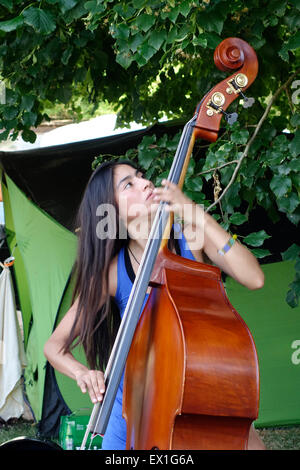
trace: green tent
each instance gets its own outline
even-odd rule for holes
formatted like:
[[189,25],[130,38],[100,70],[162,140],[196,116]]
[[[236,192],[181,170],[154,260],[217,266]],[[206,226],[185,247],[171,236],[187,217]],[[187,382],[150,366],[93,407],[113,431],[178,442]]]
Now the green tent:
[[26,391],[34,413],[37,419],[41,419],[44,392],[45,370],[46,361],[43,355],[43,347],[52,330],[64,290],[73,265],[76,252],[76,239],[75,235],[62,226],[29,200],[6,174],[6,185],[2,184],[5,211],[9,214],[6,218],[6,227],[10,234],[14,234],[8,241],[11,252],[16,247],[14,251],[15,263],[15,272],[23,318],[26,353],[28,360],[28,366],[25,371]]
[[[138,131],[119,136],[31,151],[0,153],[2,172],[2,188],[5,212],[5,225],[8,247],[16,259],[13,269],[19,306],[23,316],[25,349],[28,363],[25,373],[26,392],[35,417],[39,424],[41,434],[48,436],[57,435],[60,416],[86,407],[92,409],[89,397],[82,394],[74,381],[53,370],[43,355],[44,343],[69,307],[74,283],[71,274],[76,252],[76,238],[73,224],[74,216],[86,183],[91,172],[91,163],[95,155],[102,153],[124,154],[128,148],[135,147],[148,132],[165,133],[167,128],[162,125],[143,131]],[[247,323],[255,339],[260,364],[261,380],[261,405],[257,426],[263,426],[300,423],[300,308],[292,309],[285,303],[285,294],[293,276],[293,266],[288,261],[262,265],[266,278],[264,289],[251,292],[227,277],[226,288],[230,301]],[[78,347],[74,354],[81,360],[85,361],[83,352]],[[178,128],[172,128],[171,132],[177,132]]]

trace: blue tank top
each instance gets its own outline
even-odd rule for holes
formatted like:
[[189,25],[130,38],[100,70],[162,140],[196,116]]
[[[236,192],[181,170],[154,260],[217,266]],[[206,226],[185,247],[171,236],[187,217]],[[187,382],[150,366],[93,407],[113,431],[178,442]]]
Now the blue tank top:
[[[124,370],[122,376],[108,424],[102,443],[102,450],[126,450],[126,422],[122,415],[122,402],[123,392]],[[117,289],[116,291],[115,300],[119,308],[121,317],[122,318],[128,301],[134,280],[134,274],[126,248],[123,247],[119,252],[117,266]],[[183,233],[181,232],[182,237],[177,238],[180,251],[180,255],[188,259],[195,260],[195,259],[189,248]],[[142,312],[148,298],[149,294],[146,294],[141,311]]]

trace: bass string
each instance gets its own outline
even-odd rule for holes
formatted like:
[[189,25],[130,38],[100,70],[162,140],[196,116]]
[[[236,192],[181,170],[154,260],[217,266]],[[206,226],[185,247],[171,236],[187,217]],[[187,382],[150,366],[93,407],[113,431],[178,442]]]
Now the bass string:
[[[185,126],[178,146],[174,158],[169,174],[168,180],[177,184],[181,175],[190,141],[193,128],[193,123],[195,122],[197,115],[195,115]],[[123,317],[109,359],[104,375],[104,380],[105,384],[109,381],[111,369],[116,356],[117,347],[124,332],[128,316],[130,309],[128,308]],[[94,404],[94,406],[81,447],[84,449],[88,434],[93,430],[94,436],[99,423],[101,415],[101,403]],[[147,257],[151,256],[153,235],[158,236],[157,231],[161,226],[164,210],[165,203],[162,203],[160,212],[158,210],[158,221],[153,224],[152,230],[155,234],[150,234],[148,242],[143,257],[147,260]],[[140,275],[140,270],[139,268],[135,281],[137,281]],[[140,268],[146,262],[142,259]],[[130,304],[130,298],[127,303]],[[135,286],[133,286],[132,291],[134,290]],[[91,439],[89,449],[91,445]]]
[[[168,178],[172,182],[178,182],[182,167],[184,162],[180,161],[180,156],[184,155],[184,152],[187,148],[190,140],[190,136],[187,131],[191,129],[191,126],[196,119],[196,115],[186,124],[187,130],[182,132],[182,137],[179,143]],[[123,328],[125,321],[125,313],[124,315],[118,331],[109,359],[104,376],[105,380],[107,380],[110,372],[112,361],[113,363],[115,353],[116,345],[119,339],[122,334]],[[157,224],[153,223],[153,226],[158,225],[161,220],[162,211],[159,214],[159,219]],[[151,251],[151,245],[147,251],[147,246],[144,253],[144,254]],[[154,238],[149,235],[149,241]],[[146,261],[142,259],[140,264]],[[140,276],[138,271],[136,277]],[[154,237],[158,235],[155,233]]]

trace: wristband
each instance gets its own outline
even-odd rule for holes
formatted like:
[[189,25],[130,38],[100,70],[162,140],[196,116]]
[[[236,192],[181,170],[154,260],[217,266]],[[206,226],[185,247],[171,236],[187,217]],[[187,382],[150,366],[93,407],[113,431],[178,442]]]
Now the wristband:
[[222,255],[223,256],[228,252],[235,242],[236,238],[237,240],[237,236],[235,233],[228,241],[224,246],[223,248],[218,250],[218,254]]

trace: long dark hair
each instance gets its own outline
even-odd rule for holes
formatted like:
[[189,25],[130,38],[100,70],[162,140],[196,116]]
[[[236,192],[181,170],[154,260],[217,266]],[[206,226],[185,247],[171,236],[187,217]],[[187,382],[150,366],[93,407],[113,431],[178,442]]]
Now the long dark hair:
[[[122,160],[113,160],[102,164],[94,170],[86,186],[75,220],[76,233],[78,237],[77,254],[72,273],[75,277],[75,285],[72,297],[72,305],[77,297],[78,303],[75,321],[64,347],[65,353],[80,343],[83,345],[88,364],[93,369],[104,369],[120,322],[120,317],[118,308],[109,294],[109,269],[111,262],[123,246],[129,243],[128,237],[120,238],[118,232],[119,215],[115,198],[113,181],[114,169],[117,165],[124,164],[137,168],[132,161]],[[115,218],[116,236],[112,238],[99,238],[97,231],[97,208],[102,204],[109,204],[115,207]],[[79,337],[75,333],[79,326]]]
[[[63,348],[63,352],[68,352],[79,344],[83,345],[87,361],[90,368],[104,370],[120,323],[120,314],[118,308],[109,293],[109,268],[113,258],[117,255],[121,248],[129,243],[129,235],[119,237],[119,215],[114,192],[114,170],[117,165],[124,164],[129,165],[136,169],[138,168],[132,161],[124,160],[114,160],[100,164],[92,174],[86,186],[75,221],[78,238],[77,256],[74,264],[72,273],[75,277],[75,285],[72,298],[72,305],[77,297],[78,303],[75,321]],[[116,237],[100,239],[97,233],[97,208],[102,204],[112,204],[115,208],[115,221],[111,222],[116,226]],[[170,237],[170,248],[174,246],[173,230]],[[79,335],[75,332],[79,330]]]

